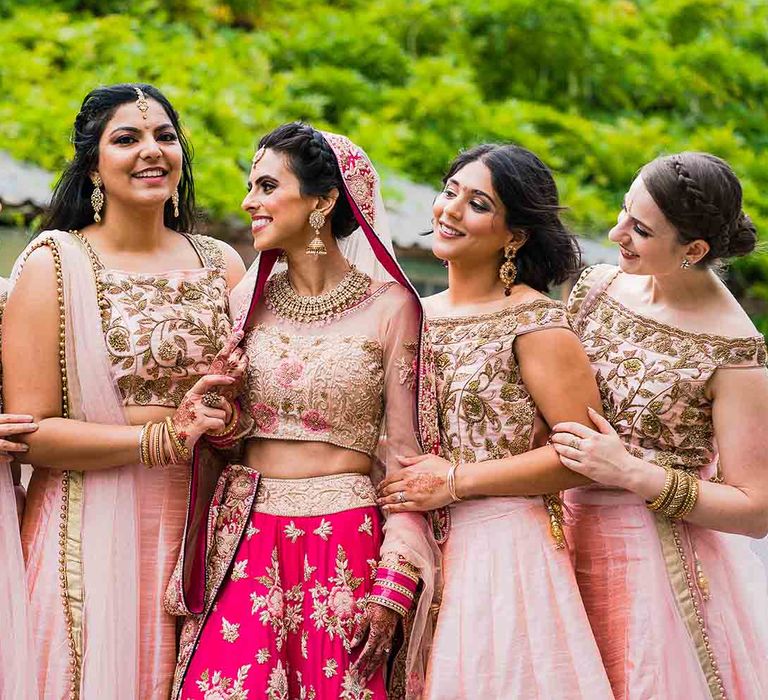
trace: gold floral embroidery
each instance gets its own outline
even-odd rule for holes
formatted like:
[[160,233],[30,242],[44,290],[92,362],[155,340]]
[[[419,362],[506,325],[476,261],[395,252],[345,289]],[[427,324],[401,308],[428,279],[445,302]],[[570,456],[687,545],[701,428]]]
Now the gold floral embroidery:
[[234,582],[248,578],[248,576],[245,570],[248,564],[248,559],[245,559],[234,563],[232,570],[231,576],[231,580]]
[[[717,457],[712,421],[712,405],[706,391],[707,383],[719,366],[761,366],[765,360],[765,344],[762,338],[730,338],[713,335],[691,333],[662,324],[632,311],[611,297],[605,290],[617,273],[615,268],[605,266],[584,274],[579,299],[568,305],[577,311],[576,326],[585,349],[595,371],[606,415],[631,452],[642,459],[664,466],[696,470],[714,465]],[[599,285],[588,308],[581,305],[592,285]]]
[[313,534],[319,536],[322,540],[327,541],[329,536],[332,534],[332,526],[330,522],[325,520],[323,517],[319,526],[314,530],[313,529]]
[[335,567],[335,575],[329,578],[327,587],[318,580],[310,591],[313,601],[313,611],[309,617],[315,622],[316,629],[324,629],[332,640],[338,635],[347,651],[351,651],[352,636],[365,608],[366,596],[356,599],[354,592],[365,579],[354,577],[349,567],[347,555],[343,547],[338,545]]
[[313,686],[310,685],[308,689],[303,683],[303,677],[301,671],[296,672],[298,687],[299,685],[299,696],[298,700],[315,700],[316,696],[316,692]]
[[324,674],[326,678],[330,678],[334,676],[338,673],[338,661],[333,658],[329,658],[326,662],[322,669]]
[[222,622],[221,635],[224,640],[230,643],[234,643],[239,637],[239,631],[240,623],[231,623],[222,616]]
[[532,445],[536,408],[522,381],[513,348],[516,335],[538,328],[569,327],[562,303],[551,300],[539,300],[508,309],[484,315],[456,318],[430,319],[431,336],[435,359],[441,431],[441,445],[444,456],[452,461],[475,462],[519,454],[530,449]]
[[286,537],[291,540],[291,542],[295,544],[298,538],[304,535],[305,531],[297,527],[292,520],[288,525],[285,526],[284,531]]
[[278,660],[277,664],[272,670],[268,679],[267,694],[267,700],[289,700],[289,696],[288,679],[286,670],[283,666],[282,661]]
[[308,631],[304,630],[301,634],[301,654],[304,659],[308,659]]
[[277,548],[273,548],[271,559],[271,565],[267,567],[266,574],[256,579],[269,590],[263,595],[259,595],[255,592],[250,594],[252,605],[251,614],[258,614],[260,622],[264,625],[270,625],[275,635],[275,644],[280,651],[289,633],[297,633],[303,620],[302,607],[304,596],[301,583],[291,587],[288,591],[284,591],[281,584]]
[[[175,407],[187,391],[207,370],[231,329],[228,313],[228,290],[224,272],[223,258],[216,243],[207,239],[195,240],[195,246],[205,263],[205,267],[174,278],[167,275],[128,273],[99,266],[96,273],[102,286],[106,307],[101,310],[108,354],[122,398],[127,405],[157,405]],[[214,248],[219,254],[212,257]]]
[[416,379],[416,364],[417,358],[416,354],[418,347],[417,343],[407,342],[403,344],[406,355],[399,358],[396,363],[399,375],[399,383],[406,386],[410,390],[415,389]]
[[358,532],[367,534],[371,536],[373,535],[373,523],[372,519],[370,515],[366,514],[362,523],[358,528]]
[[223,676],[220,671],[215,671],[211,677],[208,668],[201,674],[200,679],[196,681],[196,685],[206,698],[216,698],[216,700],[247,700],[248,696],[248,692],[244,686],[246,680],[247,680],[251,665],[250,664],[239,667],[237,677],[233,684],[233,679]]
[[342,686],[342,692],[339,696],[339,700],[373,700],[373,691],[366,689],[364,684],[360,679],[357,674],[348,668],[344,675]]
[[254,420],[254,436],[328,442],[371,454],[378,441],[383,409],[384,368],[381,344],[365,336],[321,334],[317,336],[290,335],[272,326],[257,324],[249,333],[245,342],[246,352],[249,357],[247,403]]
[[257,651],[256,658],[257,663],[261,664],[265,664],[270,660],[271,656],[270,651],[266,648],[262,648]]

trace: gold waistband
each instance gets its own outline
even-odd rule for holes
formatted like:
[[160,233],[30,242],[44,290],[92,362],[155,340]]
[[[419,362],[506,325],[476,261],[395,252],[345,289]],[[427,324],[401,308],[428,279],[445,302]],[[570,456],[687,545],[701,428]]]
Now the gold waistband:
[[335,475],[296,479],[261,478],[253,510],[257,512],[280,516],[298,517],[327,515],[357,508],[375,506],[376,493],[369,477],[361,474],[346,473]]

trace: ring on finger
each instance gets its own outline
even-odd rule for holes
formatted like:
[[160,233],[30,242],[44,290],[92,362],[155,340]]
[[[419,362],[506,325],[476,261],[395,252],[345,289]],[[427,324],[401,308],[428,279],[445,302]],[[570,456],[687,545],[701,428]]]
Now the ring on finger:
[[221,404],[222,398],[217,392],[209,391],[204,394],[200,402],[205,406],[209,408],[219,408]]
[[579,439],[574,437],[575,438],[572,438],[570,442],[570,446],[575,449],[580,450],[581,442]]
[[404,491],[399,491],[397,494],[397,499],[400,504],[404,503],[406,500],[406,496]]

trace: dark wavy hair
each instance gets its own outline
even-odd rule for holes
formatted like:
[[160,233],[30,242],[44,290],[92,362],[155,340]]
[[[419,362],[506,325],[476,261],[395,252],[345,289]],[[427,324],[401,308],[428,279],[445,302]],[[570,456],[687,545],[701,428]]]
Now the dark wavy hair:
[[326,196],[335,187],[339,192],[331,217],[331,228],[333,236],[337,239],[345,238],[355,231],[359,225],[344,192],[343,179],[335,155],[330,146],[320,132],[308,124],[299,121],[283,124],[261,138],[258,148],[267,148],[286,155],[291,170],[299,181],[302,195],[309,196]]
[[192,232],[195,224],[195,196],[192,169],[192,151],[181,128],[179,116],[167,98],[156,87],[141,83],[127,83],[95,88],[87,94],[75,119],[72,137],[75,152],[73,158],[64,170],[55,187],[50,205],[42,223],[43,229],[77,230],[93,222],[93,211],[90,200],[94,187],[89,174],[97,169],[99,154],[99,141],[108,122],[120,106],[137,100],[136,88],[140,88],[148,99],[154,99],[162,106],[177,133],[183,156],[181,178],[178,186],[179,198],[179,216],[174,218],[172,202],[166,202],[164,212],[164,226],[177,231]]
[[541,292],[547,293],[551,285],[560,284],[578,271],[581,265],[581,255],[575,236],[565,227],[560,218],[561,210],[556,183],[549,168],[530,150],[511,144],[482,144],[460,153],[452,163],[443,179],[443,185],[459,170],[472,162],[481,161],[490,171],[493,188],[506,209],[506,224],[509,230],[524,230],[529,237],[516,256],[517,274],[516,283],[524,283]]
[[709,153],[695,152],[684,152],[660,157],[645,165],[639,173],[649,193],[666,218],[677,230],[679,242],[683,244],[699,239],[706,241],[710,247],[709,253],[698,263],[705,266],[718,259],[745,255],[753,251],[757,242],[757,231],[751,219],[742,209],[742,187],[737,177],[727,162]]

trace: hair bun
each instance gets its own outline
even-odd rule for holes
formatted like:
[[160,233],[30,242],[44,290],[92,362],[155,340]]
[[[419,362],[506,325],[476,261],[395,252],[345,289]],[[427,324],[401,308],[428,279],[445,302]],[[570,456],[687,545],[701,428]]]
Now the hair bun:
[[732,225],[730,231],[728,249],[726,253],[726,257],[736,257],[746,255],[750,253],[755,249],[757,242],[757,230],[750,217],[743,210],[740,215]]

